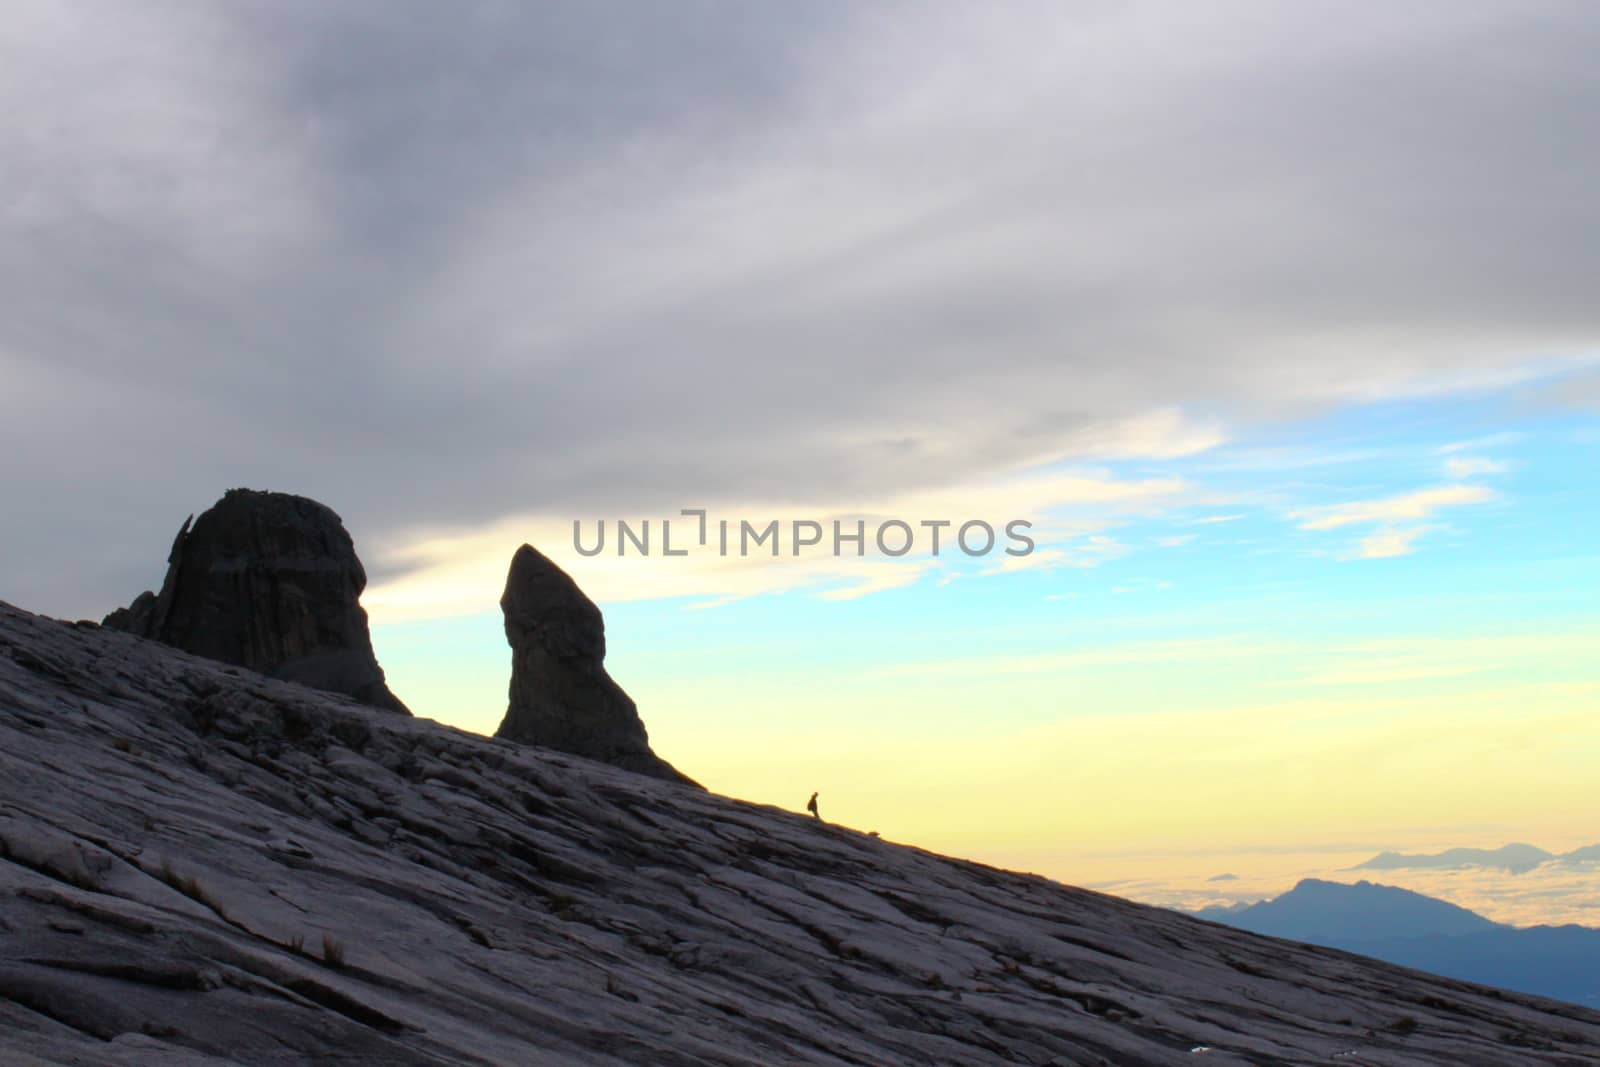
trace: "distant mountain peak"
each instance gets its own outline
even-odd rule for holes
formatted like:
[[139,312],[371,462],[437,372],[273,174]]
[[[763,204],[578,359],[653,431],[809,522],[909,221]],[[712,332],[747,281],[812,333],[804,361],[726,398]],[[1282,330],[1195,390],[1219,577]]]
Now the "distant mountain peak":
[[1402,888],[1363,881],[1351,884],[1308,878],[1278,898],[1243,907],[1211,907],[1198,912],[1199,917],[1260,934],[1340,948],[1419,969],[1594,1006],[1600,1001],[1600,930],[1579,926],[1518,928],[1499,924],[1464,908]]
[[1517,875],[1532,870],[1542,864],[1562,857],[1535,846],[1523,843],[1512,843],[1496,849],[1456,848],[1433,854],[1413,854],[1385,851],[1369,860],[1355,866],[1352,870],[1440,869],[1473,866],[1503,869]]
[[1352,884],[1307,877],[1285,894],[1229,916],[1226,922],[1254,932],[1320,943],[1344,944],[1360,940],[1469,933],[1498,928],[1499,924],[1459,906],[1405,889],[1363,881]]

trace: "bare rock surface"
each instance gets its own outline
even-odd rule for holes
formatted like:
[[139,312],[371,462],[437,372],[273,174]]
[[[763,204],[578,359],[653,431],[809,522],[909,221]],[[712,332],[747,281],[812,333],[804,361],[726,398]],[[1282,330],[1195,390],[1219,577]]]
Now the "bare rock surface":
[[1572,1006],[1429,976],[1341,952],[1282,942],[1021,874],[1007,873],[586,760],[455,731],[87,624],[63,624],[0,604],[0,1063],[36,1065],[640,1065],[1219,1065],[1590,1065],[1600,1061],[1600,1015]]
[[385,710],[410,713],[389,690],[372,648],[367,617],[359,602],[367,577],[339,516],[317,501],[288,494],[234,489],[197,519],[184,523],[174,542],[161,593],[142,593],[131,605],[107,615],[104,625],[160,641],[191,653],[354,698]]
[[515,553],[501,602],[507,639],[513,650],[513,668],[507,713],[495,736],[550,748],[652,776],[687,783],[688,779],[654,753],[634,702],[609,675],[604,666],[606,647],[602,613],[564,570],[526,543]]

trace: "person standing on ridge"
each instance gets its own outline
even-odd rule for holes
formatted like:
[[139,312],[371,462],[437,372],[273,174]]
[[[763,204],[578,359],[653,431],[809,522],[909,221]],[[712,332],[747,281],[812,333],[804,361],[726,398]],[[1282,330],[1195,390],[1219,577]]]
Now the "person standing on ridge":
[[818,792],[813,792],[807,803],[806,808],[814,817],[820,820],[820,816],[817,802]]

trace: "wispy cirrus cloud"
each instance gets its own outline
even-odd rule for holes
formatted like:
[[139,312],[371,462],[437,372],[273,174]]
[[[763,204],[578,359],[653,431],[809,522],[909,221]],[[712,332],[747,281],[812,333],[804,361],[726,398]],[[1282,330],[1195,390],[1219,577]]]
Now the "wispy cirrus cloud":
[[[708,517],[711,524],[725,518],[736,532],[742,519],[758,527],[777,519],[783,527],[776,556],[763,546],[744,556],[735,545],[730,555],[698,550],[681,559],[661,556],[662,519],[670,521],[676,548],[694,541],[698,521],[670,509],[654,516],[593,514],[581,516],[536,512],[490,523],[409,533],[379,545],[374,557],[379,575],[362,599],[376,623],[480,613],[493,608],[513,549],[529,540],[571,573],[591,596],[602,602],[700,597],[704,608],[754,596],[797,592],[829,600],[850,600],[912,585],[932,575],[978,577],[1060,568],[1092,568],[1126,555],[1132,548],[1107,532],[1119,523],[1162,512],[1196,492],[1190,482],[1171,477],[1121,478],[1097,467],[1017,472],[997,481],[853,500],[774,499]],[[573,518],[583,521],[585,546],[595,543],[598,521],[625,519],[636,532],[648,520],[654,530],[656,555],[618,554],[615,531],[603,554],[587,557],[575,550]],[[794,553],[790,527],[795,520],[811,520],[830,532],[835,521],[852,531],[860,521],[868,532],[859,557],[853,545],[837,557],[825,547]],[[994,551],[977,559],[961,553],[955,543],[958,524],[973,519],[988,522],[998,534]],[[902,558],[880,553],[872,531],[889,519],[914,527],[915,549]],[[1035,549],[1027,555],[1008,555],[1004,549],[1021,547],[1005,533],[1012,519],[1028,519]],[[933,556],[931,533],[919,524],[943,519],[940,554]]]
[[1111,536],[1103,534],[1091,534],[1057,542],[1057,547],[1041,549],[1026,556],[1006,556],[993,566],[984,569],[979,573],[986,576],[1013,573],[1028,570],[1067,568],[1088,569],[1122,557],[1131,551],[1128,545]]
[[1361,539],[1353,552],[1348,558],[1371,559],[1395,558],[1415,553],[1417,541],[1435,527],[1429,526],[1417,526],[1403,529],[1386,529]]
[[1371,560],[1399,558],[1415,553],[1422,538],[1441,527],[1427,521],[1443,510],[1487,503],[1500,499],[1500,493],[1481,485],[1456,484],[1425,489],[1385,497],[1303,508],[1289,512],[1288,517],[1297,522],[1300,529],[1310,531],[1329,531],[1361,526],[1376,526],[1380,528],[1361,537],[1338,557],[1347,560]]
[[1426,520],[1442,509],[1485,503],[1500,498],[1494,490],[1481,486],[1454,485],[1421,490],[1383,498],[1304,508],[1290,512],[1288,517],[1298,521],[1301,529],[1319,531],[1364,524]]
[[1436,451],[1440,454],[1446,455],[1492,448],[1498,448],[1516,443],[1523,440],[1523,434],[1513,431],[1504,431],[1469,439],[1450,442],[1440,446]]
[[1452,478],[1460,479],[1504,473],[1510,469],[1509,462],[1482,457],[1474,457],[1452,456],[1445,461],[1445,472]]

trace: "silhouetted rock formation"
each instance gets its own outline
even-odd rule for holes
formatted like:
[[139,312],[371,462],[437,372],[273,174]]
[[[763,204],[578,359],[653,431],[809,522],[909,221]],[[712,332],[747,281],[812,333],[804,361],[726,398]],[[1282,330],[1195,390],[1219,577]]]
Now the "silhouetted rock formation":
[[651,751],[646,730],[633,701],[604,670],[605,640],[602,613],[566,573],[530,545],[523,545],[514,556],[501,602],[507,638],[514,652],[508,711],[495,736],[540,745],[656,777],[694,784]]
[[409,709],[389,691],[372,649],[367,617],[358,600],[367,578],[340,518],[328,507],[298,495],[235,489],[197,519],[186,520],[174,542],[160,595],[144,592],[128,607],[113,612],[103,621],[106,626],[156,640],[194,654],[252,669],[268,676],[347,695],[369,705],[406,714]]

